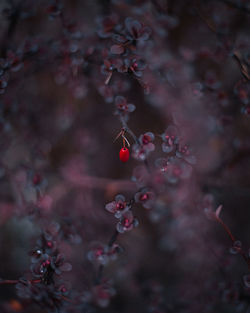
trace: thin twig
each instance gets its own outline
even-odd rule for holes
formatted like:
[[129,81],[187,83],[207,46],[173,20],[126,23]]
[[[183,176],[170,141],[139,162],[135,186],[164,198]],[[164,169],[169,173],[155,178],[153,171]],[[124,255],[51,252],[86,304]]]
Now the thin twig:
[[[222,226],[228,235],[230,239],[230,241],[231,239],[233,246],[236,241],[235,237],[234,236],[229,228],[222,220],[219,216],[216,215],[214,216],[216,221],[221,225],[222,225]],[[241,248],[240,247],[239,251],[238,251],[243,258],[247,264],[248,266],[249,271],[250,269],[250,261],[249,259]]]

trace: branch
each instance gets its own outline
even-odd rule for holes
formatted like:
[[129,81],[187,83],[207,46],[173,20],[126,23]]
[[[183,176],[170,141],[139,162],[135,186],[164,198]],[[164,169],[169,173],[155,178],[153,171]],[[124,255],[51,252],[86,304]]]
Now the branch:
[[[207,210],[206,212],[207,216],[213,219],[219,223],[224,229],[228,235],[230,239],[231,240],[233,245],[234,245],[236,241],[237,241],[229,228],[222,220],[219,216],[221,212],[222,208],[222,205],[220,205],[216,210],[215,212],[210,211],[212,210]],[[249,271],[250,269],[250,260],[242,249],[241,246],[238,250],[238,251],[243,258],[246,263],[247,263]]]

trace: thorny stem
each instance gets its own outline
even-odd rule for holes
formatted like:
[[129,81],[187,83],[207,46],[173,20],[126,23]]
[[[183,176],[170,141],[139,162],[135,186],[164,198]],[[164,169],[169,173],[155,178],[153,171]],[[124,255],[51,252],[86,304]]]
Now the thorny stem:
[[217,222],[219,222],[227,233],[230,238],[233,244],[236,240],[234,236],[233,236],[230,230],[226,224],[218,217],[216,217]]
[[[220,217],[216,216],[215,215],[215,219],[221,226],[222,224],[222,226],[230,238],[232,242],[232,244],[234,244],[236,240],[229,228],[222,220]],[[248,266],[249,271],[250,269],[250,261],[249,259],[241,248],[240,247],[239,252],[247,264]]]

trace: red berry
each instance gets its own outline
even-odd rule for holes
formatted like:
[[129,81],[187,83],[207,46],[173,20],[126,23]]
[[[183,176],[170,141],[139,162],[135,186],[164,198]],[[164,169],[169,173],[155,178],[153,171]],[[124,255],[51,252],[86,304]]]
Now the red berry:
[[129,158],[129,151],[126,147],[122,147],[124,148],[121,148],[119,155],[120,160],[123,162],[127,162]]

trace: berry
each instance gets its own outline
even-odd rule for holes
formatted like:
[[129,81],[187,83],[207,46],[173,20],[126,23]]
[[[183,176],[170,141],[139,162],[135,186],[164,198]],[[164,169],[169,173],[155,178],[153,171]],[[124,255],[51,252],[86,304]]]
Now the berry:
[[121,148],[119,155],[120,160],[123,162],[127,162],[129,158],[129,151],[126,147],[122,147],[124,148]]

